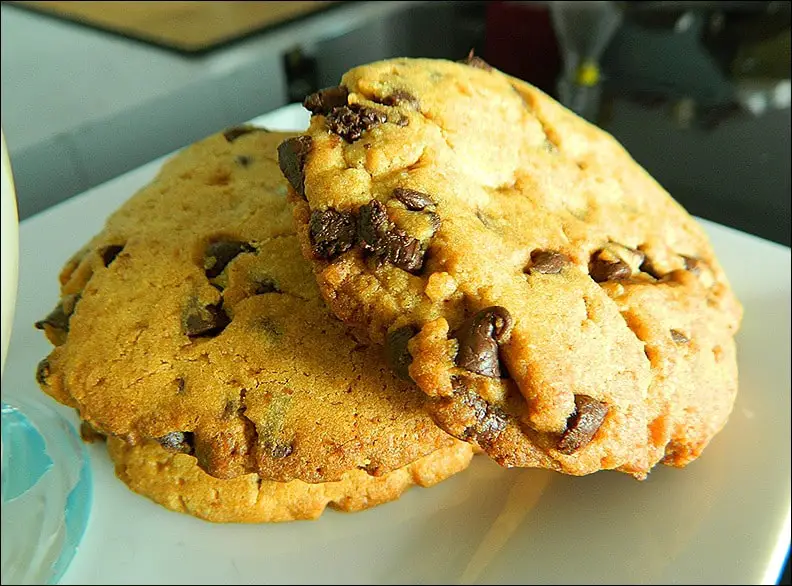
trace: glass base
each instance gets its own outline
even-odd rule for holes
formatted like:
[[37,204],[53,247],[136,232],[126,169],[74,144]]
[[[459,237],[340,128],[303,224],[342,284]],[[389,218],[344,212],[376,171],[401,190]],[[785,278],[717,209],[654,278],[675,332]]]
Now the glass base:
[[42,404],[16,399],[4,399],[2,405],[2,584],[53,584],[60,578],[73,558],[86,527],[92,498],[92,480],[87,450],[71,424],[53,409]]

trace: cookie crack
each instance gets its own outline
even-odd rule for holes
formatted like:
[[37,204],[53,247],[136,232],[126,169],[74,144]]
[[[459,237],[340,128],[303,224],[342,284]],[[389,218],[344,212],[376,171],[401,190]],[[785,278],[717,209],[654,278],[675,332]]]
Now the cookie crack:
[[430,115],[423,112],[418,113],[427,121],[437,128],[447,147],[453,152],[457,154],[456,148],[454,146],[449,140],[447,135],[447,131],[440,122],[431,117]]
[[[255,424],[246,414],[247,409],[246,398],[247,390],[241,387],[239,395],[239,406],[237,410],[237,415],[242,421],[245,428],[245,438],[247,445],[247,450],[248,458],[250,459],[253,453],[253,448],[258,445],[259,437],[258,429]],[[251,467],[255,469],[255,464]]]
[[550,145],[550,150],[560,151],[560,147],[556,141],[552,138],[548,129],[552,128],[548,122],[540,115],[518,87],[509,81],[509,84],[522,101],[530,115],[540,124],[544,135],[546,144]]

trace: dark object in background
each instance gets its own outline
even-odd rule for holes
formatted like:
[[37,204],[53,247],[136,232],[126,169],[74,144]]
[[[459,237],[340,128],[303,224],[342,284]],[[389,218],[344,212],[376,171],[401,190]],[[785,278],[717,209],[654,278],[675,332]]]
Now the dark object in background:
[[301,47],[297,46],[285,53],[283,57],[286,82],[286,103],[301,103],[307,95],[314,93],[318,90],[318,70],[316,61],[313,57],[306,55]]
[[493,1],[486,3],[486,35],[483,52],[477,52],[491,65],[504,72],[529,82],[550,95],[557,97],[556,84],[562,70],[562,61],[548,6],[542,3],[533,3]]

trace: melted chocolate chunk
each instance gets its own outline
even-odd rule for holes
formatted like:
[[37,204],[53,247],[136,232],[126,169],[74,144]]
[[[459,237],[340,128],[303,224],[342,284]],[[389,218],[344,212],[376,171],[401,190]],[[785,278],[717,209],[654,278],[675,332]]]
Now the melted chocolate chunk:
[[389,235],[387,241],[387,247],[383,258],[395,266],[409,272],[414,273],[420,270],[423,265],[423,250],[419,241],[398,229],[394,229]]
[[653,263],[649,258],[645,256],[644,259],[640,265],[639,269],[643,272],[658,280],[665,276],[655,267]]
[[305,199],[304,174],[304,166],[312,147],[312,138],[308,136],[299,136],[288,139],[280,144],[278,148],[278,160],[279,166],[284,176],[288,181],[296,193]]
[[222,301],[216,305],[210,305],[203,307],[192,304],[184,313],[182,317],[182,329],[185,335],[192,338],[197,337],[213,337],[221,333],[230,322],[230,319],[222,306]]
[[607,404],[586,395],[575,395],[575,412],[568,418],[566,430],[559,441],[557,448],[563,454],[570,455],[590,443],[593,437],[600,428],[609,409]]
[[204,269],[208,278],[214,278],[221,274],[231,260],[240,254],[246,252],[252,252],[255,250],[249,243],[238,241],[217,241],[208,245],[205,252],[205,264],[208,268]]
[[553,251],[536,250],[531,253],[531,259],[533,264],[529,267],[529,273],[536,272],[546,274],[558,274],[566,265],[570,263],[570,259],[565,255],[561,253]]
[[326,119],[328,127],[332,132],[340,136],[346,141],[350,143],[355,141],[362,137],[363,133],[369,130],[375,126],[387,122],[387,117],[382,113],[374,109],[359,105],[354,105],[350,106],[343,106],[335,108],[328,114]]
[[177,431],[166,434],[166,435],[156,439],[167,451],[186,454],[194,454],[194,434],[191,432],[185,432]]
[[313,211],[310,218],[309,227],[313,253],[317,258],[330,260],[350,249],[356,240],[356,223],[353,213],[338,211],[332,208],[321,211],[317,210]]
[[420,242],[395,226],[389,219],[384,204],[377,200],[373,200],[359,209],[357,227],[358,241],[363,249],[387,261],[404,270],[411,272],[420,270],[423,264],[423,251]]
[[454,397],[475,423],[467,427],[461,439],[465,441],[475,441],[484,446],[494,441],[506,427],[507,421],[507,415],[498,407],[490,404],[477,394],[464,388],[460,388],[458,381],[454,381],[455,393]]
[[123,245],[110,245],[100,249],[99,253],[102,259],[104,266],[107,267],[113,262],[118,255],[123,249]]
[[401,378],[405,380],[411,380],[409,373],[409,367],[413,359],[408,349],[408,342],[418,331],[412,326],[404,326],[389,333],[386,339],[385,349],[387,362],[390,368]]
[[378,254],[383,254],[388,234],[393,225],[389,220],[385,206],[377,200],[372,200],[367,204],[361,206],[358,211],[357,233],[359,242],[364,250]]
[[255,132],[270,132],[269,130],[261,127],[257,127],[249,125],[244,125],[242,126],[238,126],[226,129],[223,134],[226,140],[231,143],[240,137]]
[[456,359],[456,364],[463,369],[492,378],[501,378],[501,371],[499,357],[499,344],[505,341],[510,333],[513,325],[513,321],[508,310],[498,305],[481,310],[461,326],[457,334],[459,348]]
[[308,110],[314,114],[318,114],[327,115],[336,107],[346,106],[349,93],[348,89],[344,86],[336,86],[323,89],[307,96],[304,101],[303,106]]
[[590,275],[594,281],[599,283],[616,280],[629,278],[632,274],[630,266],[625,262],[620,260],[612,261],[601,258],[600,253],[603,251],[599,251],[593,255],[589,265],[589,271]]
[[378,102],[382,104],[391,107],[405,105],[409,106],[416,110],[420,110],[420,102],[415,96],[408,92],[403,90],[397,90],[392,93]]
[[435,205],[435,203],[429,195],[415,190],[400,187],[394,189],[391,196],[404,204],[407,209],[414,211],[420,211],[429,206]]

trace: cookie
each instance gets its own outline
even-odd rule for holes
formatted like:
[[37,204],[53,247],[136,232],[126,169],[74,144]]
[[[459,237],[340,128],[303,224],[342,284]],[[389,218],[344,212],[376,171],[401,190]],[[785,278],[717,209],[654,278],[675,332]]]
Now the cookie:
[[186,149],[165,165],[154,181],[134,196],[109,218],[104,229],[66,265],[61,274],[61,301],[54,312],[39,323],[56,347],[39,366],[37,378],[44,391],[75,410],[97,431],[135,445],[155,438],[170,451],[194,456],[200,468],[216,478],[228,479],[256,472],[263,479],[285,482],[297,479],[311,483],[340,481],[348,471],[360,470],[377,477],[454,444],[454,439],[436,426],[424,407],[425,395],[392,373],[377,349],[363,346],[325,308],[308,263],[302,259],[286,197],[286,184],[278,168],[276,147],[291,135],[243,128],[216,135]]
[[304,104],[313,114],[308,132],[279,146],[279,162],[287,180],[304,256],[312,263],[320,289],[332,311],[361,337],[383,347],[393,370],[412,379],[430,398],[434,419],[450,434],[477,444],[501,465],[543,467],[578,476],[612,468],[643,478],[660,461],[680,467],[697,457],[729,417],[737,390],[734,340],[742,310],[701,226],[606,133],[586,122],[532,86],[489,67],[479,58],[460,63],[422,59],[393,59],[357,67],[344,74],[340,86],[309,95]]
[[457,442],[448,447],[439,449],[404,466],[375,478],[359,469],[347,470],[338,481],[313,484],[297,480],[278,482],[263,480],[255,473],[224,480],[210,476],[197,466],[194,458],[184,454],[170,452],[155,441],[145,441],[133,446],[117,438],[110,438],[107,447],[118,477],[132,490],[171,510],[218,523],[257,523],[317,519],[328,507],[345,512],[361,511],[396,499],[411,486],[430,487],[465,469],[473,457],[472,446],[463,442]]

